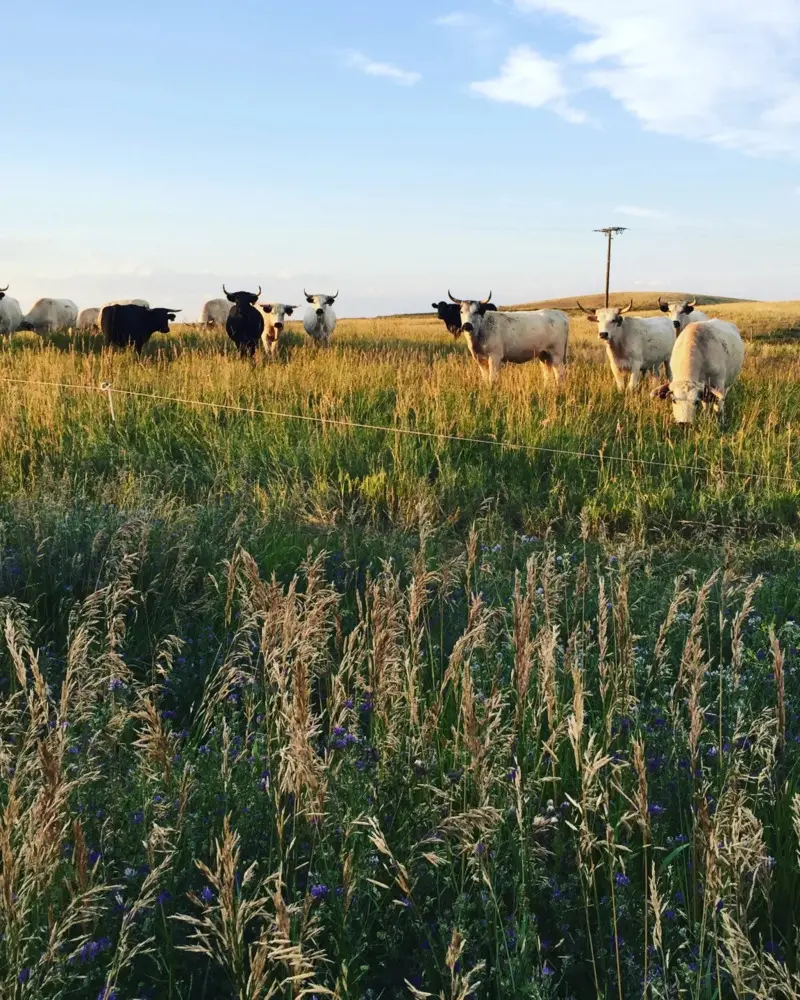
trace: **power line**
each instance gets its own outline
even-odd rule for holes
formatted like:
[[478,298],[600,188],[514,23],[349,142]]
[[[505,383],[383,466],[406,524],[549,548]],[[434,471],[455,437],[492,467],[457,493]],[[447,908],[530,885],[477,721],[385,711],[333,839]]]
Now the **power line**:
[[115,387],[104,381],[100,385],[24,379],[0,376],[0,382],[11,384],[54,388],[102,393],[108,396],[109,404],[114,420],[112,393],[146,400],[225,410],[247,414],[349,429],[367,430],[419,438],[483,446],[533,454],[540,453],[559,456],[580,458],[603,462],[617,462],[633,466],[643,466],[668,470],[689,472],[699,475],[717,475],[779,483],[800,487],[800,479],[763,473],[711,468],[594,452],[572,450],[514,442],[499,441],[495,439],[456,435],[448,433],[353,421],[348,419],[323,417],[315,414],[301,414],[237,404],[187,398]]
[[607,235],[607,259],[606,272],[605,295],[605,307],[609,308],[610,290],[611,256],[612,250],[612,241],[615,236],[627,231],[627,227],[614,226],[595,230],[593,231]]

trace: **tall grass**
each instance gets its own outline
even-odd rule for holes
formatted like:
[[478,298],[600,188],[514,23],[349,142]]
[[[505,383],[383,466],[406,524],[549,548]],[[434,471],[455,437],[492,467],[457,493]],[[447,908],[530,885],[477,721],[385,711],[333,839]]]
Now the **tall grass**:
[[505,371],[494,394],[444,331],[426,320],[344,322],[330,352],[308,348],[293,332],[277,363],[242,364],[219,338],[186,328],[155,341],[144,360],[100,351],[90,339],[14,337],[0,353],[0,377],[98,385],[235,405],[525,444],[531,451],[515,451],[115,395],[115,422],[101,393],[0,384],[0,997],[26,998],[408,997],[780,998],[800,995],[796,917],[800,900],[799,682],[800,608],[796,547],[798,363],[790,343],[796,312],[737,303],[724,305],[755,338],[723,434],[710,419],[685,436],[646,394],[618,396],[587,324],[577,320],[568,385],[554,394],[527,368]]

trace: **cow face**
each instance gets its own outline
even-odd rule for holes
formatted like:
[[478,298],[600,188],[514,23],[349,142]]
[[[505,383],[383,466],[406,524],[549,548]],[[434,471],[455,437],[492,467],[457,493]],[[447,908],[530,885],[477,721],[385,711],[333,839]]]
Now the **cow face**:
[[169,323],[175,321],[177,312],[182,311],[165,308],[156,308],[147,310],[150,320],[150,325],[153,333],[162,333],[166,334],[170,333]]
[[284,329],[285,323],[288,318],[291,318],[297,306],[278,303],[261,304],[261,308],[266,315],[266,336],[269,341],[276,341]]
[[245,308],[249,306],[255,306],[261,293],[261,287],[260,285],[257,293],[251,293],[244,291],[240,291],[232,293],[228,292],[223,284],[223,291],[229,301],[240,308]]
[[461,329],[470,339],[475,347],[480,341],[484,318],[489,309],[489,303],[469,300],[463,300],[460,306]]
[[460,307],[454,304],[441,301],[437,303],[432,303],[432,308],[436,310],[438,319],[445,323],[447,329],[454,338],[459,338],[461,331]]
[[686,300],[674,302],[663,302],[659,297],[659,306],[662,312],[668,314],[673,323],[676,333],[680,333],[689,323],[689,318],[696,308],[696,301],[690,302]]
[[311,307],[315,309],[317,317],[321,319],[325,316],[325,307],[329,308],[333,306],[339,294],[338,290],[336,295],[316,294],[311,294],[304,292],[307,301]]

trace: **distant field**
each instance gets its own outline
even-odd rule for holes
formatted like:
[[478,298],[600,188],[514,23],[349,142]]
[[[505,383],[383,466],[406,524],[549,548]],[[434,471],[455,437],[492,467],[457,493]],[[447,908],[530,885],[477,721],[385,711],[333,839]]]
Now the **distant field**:
[[[722,432],[708,415],[687,433],[647,393],[617,394],[594,327],[574,314],[569,377],[561,390],[544,389],[537,365],[505,370],[492,393],[465,351],[433,316],[341,321],[329,352],[314,348],[294,323],[276,362],[242,363],[224,336],[185,326],[153,339],[140,362],[89,337],[16,335],[0,344],[0,823],[0,997],[206,1000],[327,995],[352,1000],[440,995],[450,1000],[642,997],[706,1000],[799,995],[800,843],[800,521],[800,304],[727,301],[707,310],[741,325],[749,354]],[[2,380],[91,386],[111,382],[115,421],[104,393]]]

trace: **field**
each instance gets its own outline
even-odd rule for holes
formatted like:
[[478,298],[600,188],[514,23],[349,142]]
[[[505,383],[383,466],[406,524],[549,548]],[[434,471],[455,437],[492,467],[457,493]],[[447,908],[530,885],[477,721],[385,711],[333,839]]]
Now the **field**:
[[242,363],[222,336],[187,327],[153,339],[140,363],[87,337],[16,335],[0,347],[0,602],[4,631],[0,667],[0,989],[2,998],[375,998],[769,998],[800,997],[800,560],[798,554],[800,479],[800,303],[723,303],[708,310],[739,323],[747,342],[747,368],[730,396],[723,432],[708,414],[688,433],[647,392],[617,394],[595,332],[574,316],[570,374],[561,391],[544,388],[536,365],[504,371],[492,393],[465,352],[432,317],[344,321],[327,352],[304,343],[295,324],[277,362]]

